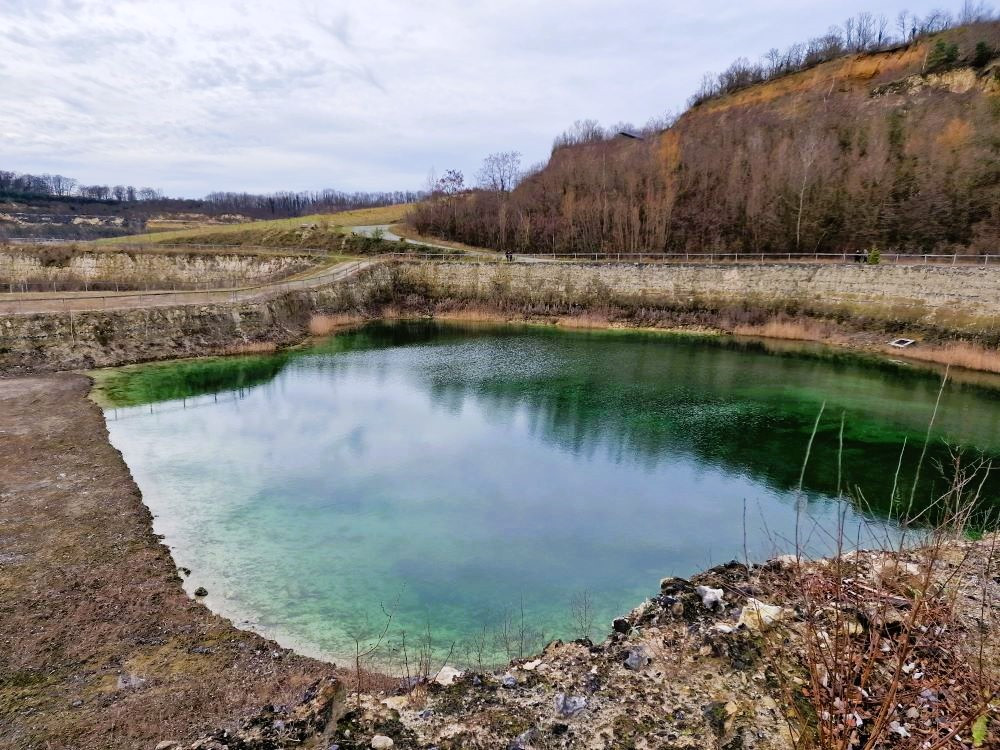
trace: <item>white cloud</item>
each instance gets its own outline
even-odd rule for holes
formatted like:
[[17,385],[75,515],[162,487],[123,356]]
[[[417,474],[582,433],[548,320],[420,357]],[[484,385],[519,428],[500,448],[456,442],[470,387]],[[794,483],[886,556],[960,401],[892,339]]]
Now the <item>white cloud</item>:
[[[894,14],[899,7],[880,0],[855,8],[826,0],[688,3],[671,0],[586,0],[481,2],[454,0],[337,2],[240,0],[0,0],[0,167],[26,171],[56,171],[91,182],[152,185],[177,195],[200,195],[212,190],[420,188],[429,169],[461,168],[471,175],[483,154],[500,149],[520,149],[527,164],[546,159],[553,136],[577,119],[593,117],[605,122],[644,120],[682,106],[706,70],[720,70],[739,54],[754,58],[768,49],[812,37],[859,9]],[[935,3],[909,2],[910,10],[923,11]]]

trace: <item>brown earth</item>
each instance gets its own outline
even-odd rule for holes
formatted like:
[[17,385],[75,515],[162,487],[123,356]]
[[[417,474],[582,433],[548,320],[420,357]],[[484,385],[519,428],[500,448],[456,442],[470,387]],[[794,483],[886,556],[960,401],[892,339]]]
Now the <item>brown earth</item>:
[[90,380],[77,374],[0,380],[0,748],[23,750],[38,748],[151,748],[164,739],[190,741],[204,732],[234,728],[269,704],[298,704],[314,681],[336,675],[334,666],[299,656],[255,634],[241,631],[184,594],[170,554],[152,532],[151,517],[120,453],[111,446],[100,409],[87,398]]

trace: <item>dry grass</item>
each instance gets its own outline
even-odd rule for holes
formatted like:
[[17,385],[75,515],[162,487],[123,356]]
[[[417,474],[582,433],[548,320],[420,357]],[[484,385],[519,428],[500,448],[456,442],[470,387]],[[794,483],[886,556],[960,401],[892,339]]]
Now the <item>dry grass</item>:
[[901,351],[887,347],[882,351],[897,356],[901,355],[909,359],[994,373],[1000,373],[1000,351],[993,349],[988,349],[964,342],[941,346],[919,346]]
[[753,336],[789,340],[833,342],[843,339],[843,335],[831,324],[807,319],[775,319],[762,324],[756,325],[740,324],[724,327],[736,335]]
[[584,329],[607,328],[612,327],[612,321],[608,314],[598,311],[587,311],[578,315],[561,317],[557,321],[557,325],[564,328],[575,329]]
[[406,223],[395,223],[390,226],[389,231],[403,238],[427,243],[432,245],[450,248],[467,252],[484,253],[500,258],[501,254],[494,250],[476,247],[461,243],[433,236],[422,235],[416,231],[413,227]]
[[314,336],[324,336],[346,328],[358,325],[364,322],[364,318],[358,315],[349,313],[339,313],[331,315],[317,314],[312,316],[309,322],[308,327],[310,334]]
[[226,347],[220,352],[224,355],[259,354],[265,354],[274,353],[278,348],[276,343],[271,341],[260,341],[258,342],[245,342]]
[[249,234],[293,230],[302,226],[343,227],[398,223],[405,219],[414,204],[398,204],[389,206],[338,212],[329,214],[319,214],[267,221],[257,221],[239,224],[204,224],[194,228],[126,236],[99,240],[97,244],[164,243],[180,242],[189,243],[201,240],[210,245],[214,236],[238,231]]
[[[795,717],[790,723],[795,748],[827,750],[873,750],[888,746],[913,750],[938,750],[947,746],[983,746],[995,716],[1000,670],[993,644],[995,619],[1000,607],[996,537],[985,544],[970,543],[967,536],[992,520],[980,518],[983,485],[993,465],[984,457],[966,460],[961,451],[952,451],[951,460],[937,467],[950,484],[926,508],[913,506],[927,448],[937,413],[936,405],[909,492],[904,488],[911,481],[897,472],[890,495],[889,520],[902,532],[895,540],[875,523],[870,527],[876,550],[847,550],[853,545],[845,530],[846,509],[838,513],[836,527],[821,530],[837,548],[831,559],[809,560],[799,540],[817,530],[802,529],[803,518],[796,518],[795,553],[778,561],[787,572],[776,579],[790,608],[777,608],[774,621],[795,617],[795,637],[781,626],[765,638],[765,649]],[[838,487],[838,497],[865,508],[868,499]],[[822,413],[822,408],[806,448],[802,469],[803,478]],[[949,377],[942,377],[941,393]]]

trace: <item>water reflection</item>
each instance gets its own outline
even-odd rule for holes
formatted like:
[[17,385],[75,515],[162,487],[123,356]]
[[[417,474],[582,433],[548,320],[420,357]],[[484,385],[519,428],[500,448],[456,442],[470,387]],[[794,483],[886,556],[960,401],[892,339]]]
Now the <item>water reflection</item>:
[[[398,599],[400,626],[422,632],[428,618],[440,643],[466,639],[504,610],[526,604],[536,630],[566,637],[570,598],[586,588],[605,619],[636,604],[666,574],[684,574],[742,554],[744,531],[754,557],[779,551],[794,533],[799,475],[812,426],[826,403],[804,482],[807,527],[832,529],[843,512],[851,535],[868,533],[870,517],[885,513],[904,439],[903,477],[911,476],[938,390],[935,378],[846,358],[775,356],[750,347],[653,335],[564,333],[535,329],[474,329],[428,324],[374,325],[289,355],[216,360],[135,368],[108,379],[107,395],[132,404],[109,414],[112,440],[122,450],[179,563],[195,570],[188,586],[207,585],[212,606],[237,620],[252,619],[285,641],[314,652],[340,654],[349,650],[351,625]],[[946,459],[945,438],[993,452],[998,445],[996,394],[983,388],[949,386],[929,453],[934,460]],[[851,508],[836,500],[840,420],[844,419],[843,484],[862,491],[874,508]],[[944,487],[940,473],[927,469],[916,496],[925,502]],[[830,540],[817,531],[810,540],[820,551]],[[997,497],[995,479],[988,480],[988,496]]]

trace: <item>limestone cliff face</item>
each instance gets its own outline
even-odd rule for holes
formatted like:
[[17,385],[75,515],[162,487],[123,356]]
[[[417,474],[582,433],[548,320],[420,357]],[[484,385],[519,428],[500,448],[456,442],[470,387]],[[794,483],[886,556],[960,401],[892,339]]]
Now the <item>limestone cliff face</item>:
[[45,255],[46,248],[39,250],[10,248],[0,253],[0,287],[24,282],[33,284],[77,282],[81,283],[116,282],[127,288],[152,284],[157,288],[169,288],[174,283],[182,285],[229,286],[274,280],[307,269],[311,263],[308,258],[291,255],[281,256],[265,256],[229,253],[160,253],[140,252],[78,251],[61,258],[50,258]]

